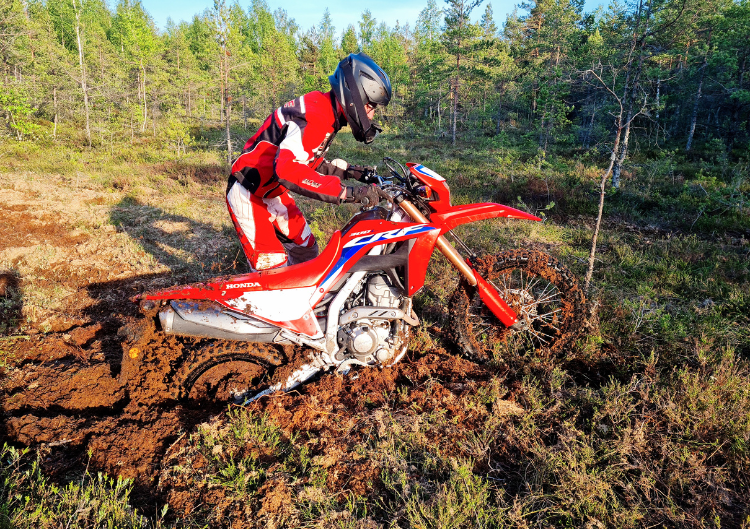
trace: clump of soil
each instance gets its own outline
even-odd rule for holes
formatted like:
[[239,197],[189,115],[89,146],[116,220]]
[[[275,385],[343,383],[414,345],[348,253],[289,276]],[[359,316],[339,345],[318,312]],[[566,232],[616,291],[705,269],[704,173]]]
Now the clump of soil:
[[19,286],[19,281],[17,276],[14,272],[0,270],[0,297],[8,298],[13,296],[15,291]]

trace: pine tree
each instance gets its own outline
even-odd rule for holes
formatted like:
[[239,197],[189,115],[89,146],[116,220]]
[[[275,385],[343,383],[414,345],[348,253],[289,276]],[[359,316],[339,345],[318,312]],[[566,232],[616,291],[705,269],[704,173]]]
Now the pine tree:
[[356,53],[358,49],[357,37],[356,36],[356,31],[353,25],[349,25],[344,33],[342,37],[341,44],[342,51],[346,54]]
[[443,101],[451,91],[443,85],[448,77],[447,55],[441,39],[442,13],[434,0],[428,0],[428,4],[420,13],[415,26],[414,37],[415,43],[410,67],[415,71],[414,92],[415,102],[418,109],[422,110],[425,117],[436,123],[437,129],[441,130]]

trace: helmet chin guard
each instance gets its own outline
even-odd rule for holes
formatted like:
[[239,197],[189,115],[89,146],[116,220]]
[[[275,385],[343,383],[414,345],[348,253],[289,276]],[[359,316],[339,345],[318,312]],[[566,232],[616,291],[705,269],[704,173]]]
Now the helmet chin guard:
[[368,118],[365,104],[386,106],[391,99],[392,91],[390,81],[387,75],[370,57],[363,53],[349,55],[340,62],[335,71],[329,78],[335,96],[342,108],[346,119],[356,140],[367,144],[372,143],[376,135],[383,130]]

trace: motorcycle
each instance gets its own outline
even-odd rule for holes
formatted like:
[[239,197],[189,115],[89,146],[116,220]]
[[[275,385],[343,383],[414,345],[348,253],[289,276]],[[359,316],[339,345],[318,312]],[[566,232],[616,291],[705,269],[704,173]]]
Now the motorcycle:
[[[460,284],[450,299],[450,336],[464,354],[477,361],[491,360],[503,347],[523,351],[561,352],[575,337],[584,312],[584,297],[573,274],[550,255],[533,250],[515,250],[479,258],[452,230],[463,224],[495,218],[541,221],[537,216],[495,202],[453,206],[447,180],[417,162],[404,165],[385,157],[386,177],[372,173],[368,181],[376,185],[382,204],[365,204],[340,231],[336,231],[319,257],[302,264],[232,276],[145,293],[132,298],[146,315],[151,316],[164,334],[194,339],[199,344],[174,371],[175,397],[185,399],[204,374],[222,364],[231,364],[235,370],[247,370],[253,364],[251,387],[231,389],[238,402],[247,402],[278,391],[289,391],[321,372],[332,370],[345,375],[353,366],[386,367],[401,361],[408,349],[410,330],[421,323],[412,299],[424,286],[428,263],[436,246],[461,276]],[[247,347],[221,347],[226,341],[245,342]],[[305,351],[294,362],[289,349]],[[138,361],[130,349],[123,362]]]

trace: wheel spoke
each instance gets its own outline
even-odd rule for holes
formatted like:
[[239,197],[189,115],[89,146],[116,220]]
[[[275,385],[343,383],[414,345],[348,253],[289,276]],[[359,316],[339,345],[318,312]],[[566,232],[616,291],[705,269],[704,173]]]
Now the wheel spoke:
[[553,299],[557,296],[558,296],[559,292],[554,292],[553,290],[548,296],[544,298],[536,299],[534,302],[535,305],[546,302]]
[[[559,351],[558,343],[567,343],[578,325],[570,325],[580,320],[580,294],[571,289],[576,284],[571,274],[552,257],[536,252],[521,252],[509,251],[501,262],[486,262],[485,277],[487,281],[525,324],[522,330],[516,331],[502,325],[488,307],[484,305],[477,290],[469,298],[469,306],[463,306],[463,335],[467,339],[461,347],[470,350],[474,347],[470,354],[485,360],[496,358],[498,354],[522,355],[534,350]],[[536,259],[537,255],[544,256],[544,262]]]

